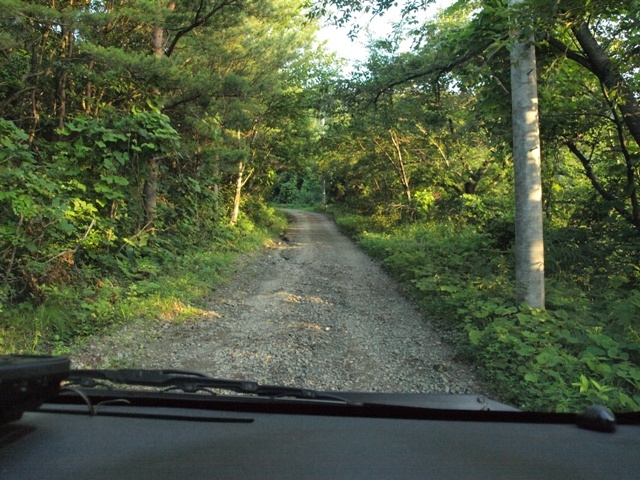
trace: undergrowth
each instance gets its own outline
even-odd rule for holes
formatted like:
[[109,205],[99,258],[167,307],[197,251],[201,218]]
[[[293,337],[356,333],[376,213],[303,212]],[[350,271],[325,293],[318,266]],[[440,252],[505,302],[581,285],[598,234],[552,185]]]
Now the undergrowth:
[[548,236],[547,310],[534,310],[525,305],[515,305],[513,256],[511,250],[497,248],[495,235],[463,222],[450,222],[387,226],[353,214],[337,215],[338,224],[355,238],[366,252],[381,261],[384,268],[405,285],[429,315],[444,326],[459,333],[458,347],[460,354],[477,365],[488,384],[506,402],[523,409],[541,411],[575,411],[594,403],[603,404],[616,411],[639,411],[640,405],[640,272],[637,266],[637,251],[629,247],[633,240],[623,244],[610,241],[582,243],[583,232],[551,230]]
[[38,286],[39,298],[31,298],[0,310],[0,353],[29,353],[66,354],[74,344],[82,342],[90,336],[135,320],[144,318],[160,321],[179,322],[207,315],[205,301],[213,289],[223,283],[233,274],[239,256],[260,247],[272,236],[284,232],[286,220],[283,215],[271,208],[254,208],[253,219],[243,216],[235,227],[220,227],[200,242],[174,236],[168,239],[159,234],[143,245],[129,245],[116,255],[82,263],[81,255],[77,254],[70,269],[73,281],[53,283]]

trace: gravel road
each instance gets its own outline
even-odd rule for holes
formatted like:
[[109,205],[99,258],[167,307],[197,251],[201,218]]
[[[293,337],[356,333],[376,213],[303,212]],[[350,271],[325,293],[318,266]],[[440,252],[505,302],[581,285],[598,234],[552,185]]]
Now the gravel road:
[[470,367],[454,362],[451,350],[437,331],[400,292],[398,285],[348,239],[338,231],[333,221],[321,214],[290,210],[291,228],[282,241],[239,265],[237,274],[231,283],[214,292],[210,301],[208,314],[194,321],[177,324],[166,322],[138,322],[106,337],[96,339],[71,359],[75,367],[134,366],[138,368],[178,368],[200,371],[217,377],[249,379],[262,383],[287,385],[326,390],[420,392],[486,393]]

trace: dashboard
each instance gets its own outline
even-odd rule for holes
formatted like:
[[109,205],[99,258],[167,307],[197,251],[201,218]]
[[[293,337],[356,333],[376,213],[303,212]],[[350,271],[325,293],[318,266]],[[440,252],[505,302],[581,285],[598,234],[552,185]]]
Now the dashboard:
[[[350,392],[321,392],[217,379],[187,372],[131,370],[107,371],[70,371],[67,358],[0,357],[0,479],[38,479],[121,479],[364,479],[637,479],[640,473],[640,422],[638,413],[619,416],[616,424],[601,407],[588,409],[582,415],[523,412],[478,395],[417,394]],[[119,389],[104,383],[105,379],[144,386],[137,389]],[[221,395],[214,390],[220,386],[237,393]]]
[[292,479],[408,479],[507,479],[522,478],[555,479],[637,479],[640,471],[640,426],[620,424],[614,434],[581,429],[573,424],[524,422],[483,419],[448,419],[448,412],[421,418],[382,418],[378,416],[352,416],[333,408],[324,410],[292,403],[273,412],[267,401],[258,408],[229,399],[222,408],[177,408],[162,406],[127,406],[103,401],[97,414],[89,414],[86,405],[46,404],[39,410],[25,413],[20,421],[0,427],[0,478],[5,479],[236,479],[257,478]]

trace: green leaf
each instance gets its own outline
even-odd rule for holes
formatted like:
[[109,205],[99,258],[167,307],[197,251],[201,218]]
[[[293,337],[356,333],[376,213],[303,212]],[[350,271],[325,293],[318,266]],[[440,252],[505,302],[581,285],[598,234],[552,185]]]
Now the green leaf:
[[576,386],[580,388],[580,393],[584,393],[588,391],[589,389],[589,381],[585,375],[580,375],[579,382],[573,383],[572,386]]
[[596,389],[600,392],[607,392],[612,390],[612,388],[604,385],[600,385],[596,380],[592,379],[590,379],[590,381]]
[[636,411],[640,410],[640,405],[634,401],[631,397],[623,392],[619,392],[619,401],[623,406],[628,408],[631,410]]
[[594,346],[588,346],[585,350],[585,352],[593,355],[599,357],[604,357],[606,352],[602,349],[598,347]]
[[529,345],[523,344],[517,350],[516,348],[516,353],[521,356],[529,356],[535,353],[536,353],[537,349]]
[[482,332],[481,332],[477,330],[470,330],[468,334],[469,338],[469,339],[473,345],[479,345],[482,337]]
[[71,233],[76,231],[77,230],[75,226],[66,219],[62,218],[58,224],[58,228],[63,231],[67,233]]
[[549,367],[553,367],[558,365],[564,363],[563,357],[559,355],[556,349],[551,347],[549,347],[544,350],[536,357],[536,361],[540,364],[545,365]]
[[613,373],[612,367],[608,364],[604,363],[600,363],[593,366],[593,371],[596,373],[603,375],[609,375]]
[[130,158],[128,152],[113,151],[113,157],[122,165],[124,165]]
[[624,352],[622,352],[619,348],[615,347],[608,349],[607,353],[609,357],[609,358],[614,359],[624,360],[625,361],[629,359],[629,357],[628,353]]
[[500,307],[496,308],[495,313],[498,315],[506,316],[511,315],[517,312],[518,312],[518,308],[514,306],[510,306],[512,307]]
[[451,285],[444,285],[440,287],[440,291],[455,293],[459,291],[459,287]]

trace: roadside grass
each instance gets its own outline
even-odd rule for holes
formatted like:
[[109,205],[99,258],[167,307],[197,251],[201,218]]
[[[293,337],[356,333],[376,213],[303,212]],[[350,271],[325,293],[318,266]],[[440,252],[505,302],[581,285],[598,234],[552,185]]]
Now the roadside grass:
[[258,250],[286,229],[286,216],[271,208],[264,211],[259,224],[245,216],[235,228],[225,228],[212,239],[180,248],[158,241],[136,251],[125,252],[106,261],[103,271],[79,267],[74,283],[40,286],[41,298],[28,300],[0,310],[0,353],[43,354],[64,355],[95,334],[107,332],[139,319],[151,321],[178,323],[206,318],[210,314],[205,305],[212,291],[230,280],[236,270],[240,258]]
[[[477,365],[485,381],[505,401],[519,408],[540,411],[577,411],[591,404],[603,404],[616,411],[640,411],[640,344],[639,340],[640,296],[638,271],[632,268],[633,255],[622,255],[625,250],[604,245],[597,253],[597,258],[580,256],[582,245],[571,241],[571,232],[556,230],[547,235],[555,244],[548,254],[549,275],[547,279],[548,301],[546,310],[534,310],[525,305],[515,305],[513,256],[511,249],[496,248],[496,237],[464,222],[429,222],[387,227],[364,217],[336,212],[335,216],[340,227],[354,238],[367,253],[380,261],[385,269],[403,284],[425,313],[443,327],[454,331],[459,355]],[[591,242],[583,247],[594,250]],[[571,262],[565,259],[571,251]]]

